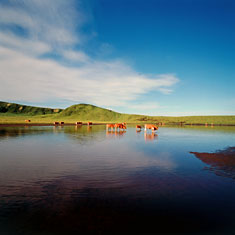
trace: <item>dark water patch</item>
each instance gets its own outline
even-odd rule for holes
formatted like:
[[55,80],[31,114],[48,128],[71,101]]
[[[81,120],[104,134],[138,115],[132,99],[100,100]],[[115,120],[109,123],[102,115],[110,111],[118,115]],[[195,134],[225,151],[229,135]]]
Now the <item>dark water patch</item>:
[[205,169],[213,172],[217,175],[230,178],[235,179],[235,147],[230,147],[224,150],[219,150],[214,153],[208,153],[190,152],[203,162],[210,166],[208,167],[203,168]]
[[[148,198],[148,200],[141,198],[129,197],[119,197],[117,190],[107,189],[91,189],[87,188],[79,192],[79,196],[83,193],[84,197],[74,196],[68,199],[55,197],[52,193],[36,202],[28,201],[11,207],[10,213],[4,213],[9,219],[0,224],[1,226],[14,231],[14,234],[28,234],[32,233],[45,234],[69,234],[77,232],[94,232],[99,234],[114,232],[128,232],[141,233],[148,232],[157,233],[176,232],[180,233],[203,232],[218,232],[227,231],[231,226],[233,222],[230,218],[234,208],[224,208],[223,204],[207,203],[187,201],[183,199],[179,200],[159,198]],[[227,219],[223,219],[225,210]]]

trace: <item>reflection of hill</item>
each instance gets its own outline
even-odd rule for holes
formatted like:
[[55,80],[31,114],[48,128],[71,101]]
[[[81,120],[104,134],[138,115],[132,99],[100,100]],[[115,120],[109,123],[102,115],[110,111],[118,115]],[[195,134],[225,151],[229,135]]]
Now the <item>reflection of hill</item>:
[[100,135],[100,132],[104,132],[105,128],[103,125],[97,125],[93,127],[83,126],[63,126],[45,127],[25,126],[17,127],[19,126],[11,127],[0,127],[0,139],[10,138],[14,138],[31,135],[44,135],[48,134],[57,133],[66,134],[67,137],[74,139],[80,140],[85,143],[87,140],[91,140],[92,139],[96,140],[100,138],[104,139],[104,135]]
[[235,179],[235,147],[230,147],[225,150],[221,150],[214,153],[206,153],[190,152],[192,153],[199,159],[203,162],[211,166],[208,168],[207,169],[214,172],[216,174],[221,176],[228,177]]
[[38,135],[45,134],[50,132],[52,131],[48,128],[42,128],[25,126],[26,127],[1,127],[0,130],[0,139],[3,139],[12,137],[17,138],[15,137],[20,137],[28,135]]

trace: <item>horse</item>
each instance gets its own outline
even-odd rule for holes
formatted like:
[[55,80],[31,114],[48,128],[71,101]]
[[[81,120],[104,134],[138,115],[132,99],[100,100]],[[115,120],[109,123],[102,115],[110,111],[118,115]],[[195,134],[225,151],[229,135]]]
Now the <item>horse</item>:
[[140,129],[140,131],[142,127],[141,126],[141,125],[136,125],[136,129]]
[[25,120],[26,124],[27,123],[31,122],[31,120]]
[[145,131],[147,131],[147,129],[151,129],[153,131],[158,130],[158,127],[156,125],[150,124],[145,124]]
[[126,129],[126,126],[125,125],[121,123],[118,123],[114,125],[116,131],[117,128],[122,129]]
[[82,122],[75,122],[75,125],[82,125]]
[[106,130],[109,130],[110,127],[113,131],[113,128],[115,128],[115,125],[113,124],[106,124]]
[[87,125],[92,125],[92,122],[87,122]]

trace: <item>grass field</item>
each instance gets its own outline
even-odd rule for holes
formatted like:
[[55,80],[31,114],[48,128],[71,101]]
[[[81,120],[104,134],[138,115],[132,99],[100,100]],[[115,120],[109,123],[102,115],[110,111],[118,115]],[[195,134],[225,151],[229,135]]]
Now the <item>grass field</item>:
[[116,122],[139,123],[162,123],[166,124],[197,125],[205,125],[206,122],[209,125],[235,125],[235,116],[190,116],[178,117],[156,116],[135,115],[131,114],[124,114],[116,112],[106,109],[91,105],[84,104],[74,105],[67,108],[63,110],[59,109],[40,108],[36,107],[22,105],[3,102],[0,102],[0,124],[18,124],[25,123],[25,119],[30,119],[32,123],[46,123],[51,124],[55,121],[63,121],[66,123],[75,123],[76,121],[80,121],[84,122],[91,121],[95,123],[112,123]]
[[117,122],[138,123],[160,123],[168,124],[197,125],[205,125],[206,122],[209,125],[213,124],[214,125],[235,125],[235,116],[199,116],[177,117],[157,117],[143,116],[123,114],[123,115],[117,118],[103,119],[100,117],[98,118],[94,115],[93,117],[77,116],[62,116],[58,114],[36,115],[33,116],[29,115],[4,114],[0,114],[0,123],[2,124],[7,123],[5,124],[18,123],[25,123],[25,119],[30,119],[32,123],[52,123],[55,121],[63,121],[66,123],[75,123],[76,121],[80,121],[84,122],[91,121],[95,123],[113,123]]

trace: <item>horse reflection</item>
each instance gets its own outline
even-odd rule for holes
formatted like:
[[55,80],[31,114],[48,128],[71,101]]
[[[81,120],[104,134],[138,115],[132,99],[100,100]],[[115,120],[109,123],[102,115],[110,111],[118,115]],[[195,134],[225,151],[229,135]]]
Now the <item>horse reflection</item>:
[[87,126],[87,132],[93,131],[92,130],[92,126],[88,125]]
[[53,127],[53,132],[58,133],[59,131],[58,126],[56,125],[54,126]]
[[82,125],[75,125],[75,131],[77,131],[77,130],[82,128]]
[[144,135],[145,141],[152,141],[157,140],[158,136],[158,135],[153,132],[150,134],[151,133],[146,133],[145,131]]
[[108,130],[106,132],[106,136],[109,137],[121,137],[127,132],[125,131],[118,131],[114,130],[116,131],[110,130],[112,131]]

